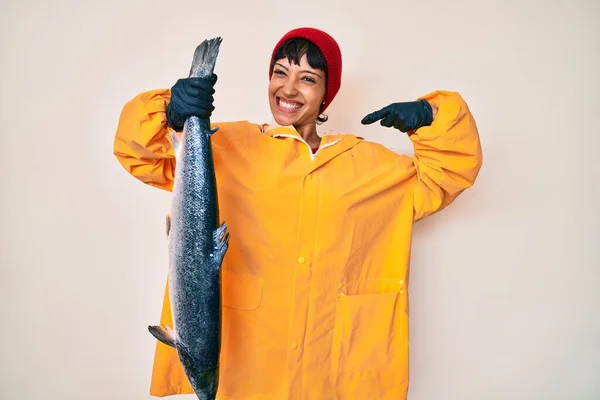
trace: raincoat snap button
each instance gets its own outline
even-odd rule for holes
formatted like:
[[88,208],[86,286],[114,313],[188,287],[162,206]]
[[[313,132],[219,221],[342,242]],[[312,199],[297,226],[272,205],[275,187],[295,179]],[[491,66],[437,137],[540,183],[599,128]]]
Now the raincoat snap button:
[[303,264],[305,263],[305,258],[303,257],[299,257],[298,259],[298,263]]
[[296,342],[292,342],[290,345],[291,349],[295,349],[293,350],[297,349],[298,345]]

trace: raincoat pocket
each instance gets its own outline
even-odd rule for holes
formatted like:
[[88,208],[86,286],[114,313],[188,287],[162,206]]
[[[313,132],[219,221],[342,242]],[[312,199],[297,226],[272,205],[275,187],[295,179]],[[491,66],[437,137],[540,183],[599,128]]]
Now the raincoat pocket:
[[220,359],[221,367],[219,379],[219,391],[218,396],[224,396],[234,398],[242,398],[250,391],[255,380],[256,369],[252,367],[256,360],[260,360],[258,341],[259,334],[256,321],[261,310],[263,291],[263,279],[254,275],[234,272],[227,269],[221,269],[222,291],[222,342]]
[[347,372],[356,372],[380,369],[400,361],[398,350],[402,348],[402,343],[407,339],[401,326],[403,318],[398,314],[404,312],[402,291],[403,287],[403,281],[398,279],[374,279],[347,283],[341,285],[338,297],[332,349],[332,376]]

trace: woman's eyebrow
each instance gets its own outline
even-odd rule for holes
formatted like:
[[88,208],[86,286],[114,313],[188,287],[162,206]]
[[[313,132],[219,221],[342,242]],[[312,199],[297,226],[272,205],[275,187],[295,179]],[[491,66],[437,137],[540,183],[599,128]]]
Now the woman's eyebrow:
[[[307,73],[314,75],[318,77],[321,77],[319,73],[307,70],[303,70],[300,72]],[[289,68],[285,66],[278,62],[276,62],[275,65],[277,65],[283,68],[287,71],[289,71]]]
[[317,73],[312,71],[306,70],[302,70],[304,71],[300,71],[303,72],[315,75],[319,77],[321,76]]

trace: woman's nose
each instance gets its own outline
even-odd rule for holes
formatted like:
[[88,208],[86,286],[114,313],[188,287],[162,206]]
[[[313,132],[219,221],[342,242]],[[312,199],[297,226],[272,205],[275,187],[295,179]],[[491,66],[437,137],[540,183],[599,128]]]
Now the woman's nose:
[[287,97],[292,97],[296,95],[297,94],[297,90],[294,79],[287,79],[282,89],[283,89],[283,94]]

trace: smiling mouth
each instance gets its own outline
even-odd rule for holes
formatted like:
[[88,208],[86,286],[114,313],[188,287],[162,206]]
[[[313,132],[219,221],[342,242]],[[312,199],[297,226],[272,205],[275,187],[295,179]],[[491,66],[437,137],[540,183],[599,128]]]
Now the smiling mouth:
[[290,113],[294,113],[295,112],[303,106],[303,104],[298,102],[289,100],[285,100],[279,97],[276,97],[276,102],[278,109],[279,109],[284,112]]

